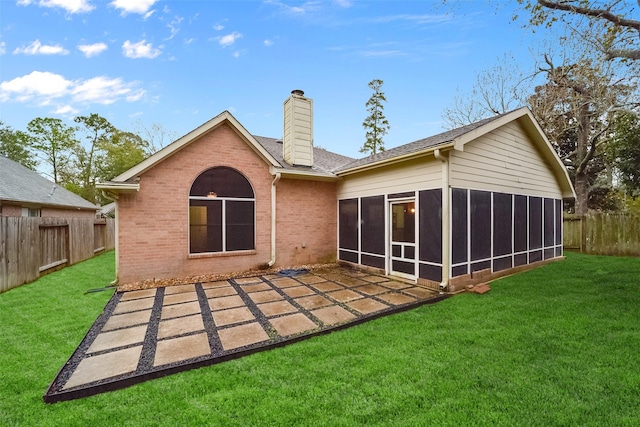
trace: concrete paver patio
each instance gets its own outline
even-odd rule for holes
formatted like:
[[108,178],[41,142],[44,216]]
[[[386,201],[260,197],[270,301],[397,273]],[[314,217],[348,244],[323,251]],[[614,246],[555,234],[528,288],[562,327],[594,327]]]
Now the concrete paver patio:
[[274,274],[126,292],[116,292],[77,349],[55,378],[44,397],[48,403],[78,398],[125,387],[150,379],[227,360],[356,324],[422,304],[438,301],[446,297],[425,288],[379,275],[343,268],[320,269],[293,277],[283,277]]

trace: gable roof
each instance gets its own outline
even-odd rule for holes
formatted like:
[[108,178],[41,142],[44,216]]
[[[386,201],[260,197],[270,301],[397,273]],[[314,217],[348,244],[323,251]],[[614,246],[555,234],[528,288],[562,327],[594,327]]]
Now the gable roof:
[[337,167],[354,159],[321,149],[314,148],[314,165],[310,167],[290,165],[283,160],[282,142],[276,139],[251,135],[237,120],[229,111],[223,111],[222,113],[160,150],[130,169],[108,182],[97,184],[97,188],[110,190],[118,192],[138,191],[138,184],[132,180],[174,154],[200,137],[221,125],[227,123],[274,171],[289,177],[299,177],[309,179],[327,179],[332,180],[339,179],[331,171]]
[[518,121],[523,127],[550,167],[558,182],[565,198],[575,198],[575,193],[567,172],[563,164],[529,109],[525,107],[495,116],[464,126],[406,144],[360,159],[355,159],[314,147],[314,165],[310,166],[289,165],[283,158],[282,141],[272,138],[251,135],[229,112],[225,111],[157,152],[132,168],[108,182],[98,184],[97,188],[106,189],[118,192],[137,191],[139,186],[135,178],[208,132],[225,123],[229,125],[271,168],[272,173],[279,173],[290,178],[333,180],[348,175],[427,155],[432,155],[435,150],[453,149],[464,150],[464,145],[512,121]]
[[523,107],[518,109],[498,115],[464,126],[406,144],[342,165],[333,171],[339,176],[343,176],[388,165],[409,159],[431,154],[437,149],[449,149],[464,150],[464,145],[512,121],[518,121],[523,127],[542,156],[548,163],[559,184],[564,198],[569,199],[575,198],[575,192],[565,167],[528,107]]
[[[132,179],[147,171],[160,162],[171,156],[203,135],[226,123],[230,125],[238,135],[246,141],[251,148],[271,166],[278,167],[279,163],[267,150],[262,147],[248,131],[234,118],[232,114],[225,110],[220,114],[163,148],[133,167],[111,180],[112,183],[122,183]],[[104,185],[100,185],[99,188],[104,188]]]
[[55,207],[80,209],[97,210],[97,206],[66,189],[48,180],[37,173],[12,160],[0,155],[0,201],[4,201]]

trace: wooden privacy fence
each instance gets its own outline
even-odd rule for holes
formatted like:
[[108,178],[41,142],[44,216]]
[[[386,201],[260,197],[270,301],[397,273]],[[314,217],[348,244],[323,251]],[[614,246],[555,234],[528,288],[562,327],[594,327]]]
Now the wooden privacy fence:
[[10,289],[35,280],[41,275],[90,258],[95,254],[115,247],[115,219],[98,220],[82,218],[38,218],[16,217],[0,217],[0,293]]
[[640,215],[624,213],[590,213],[582,217],[575,215],[564,215],[563,242],[564,248],[568,250],[577,250],[583,253],[605,255],[640,256]]

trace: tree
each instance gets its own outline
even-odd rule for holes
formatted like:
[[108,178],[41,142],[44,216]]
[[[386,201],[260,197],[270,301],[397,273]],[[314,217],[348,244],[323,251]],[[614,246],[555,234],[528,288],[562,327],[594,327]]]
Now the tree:
[[37,118],[30,121],[27,126],[29,145],[41,155],[43,159],[51,168],[50,176],[56,184],[63,183],[63,177],[68,176],[71,151],[78,147],[78,141],[76,138],[74,128],[64,124],[61,119],[51,118]]
[[448,128],[451,129],[463,126],[491,116],[501,114],[521,106],[526,103],[529,78],[524,77],[512,55],[505,54],[503,58],[493,67],[479,73],[470,93],[458,94],[454,96],[452,104],[443,111],[442,116]]
[[[635,91],[634,83],[618,79],[612,71],[587,59],[568,65],[555,66],[549,56],[545,55],[545,66],[539,68],[548,81],[538,86],[534,94],[529,99],[529,103],[535,116],[563,160],[573,180],[576,193],[575,212],[580,215],[586,214],[590,203],[594,208],[597,200],[605,200],[612,186],[611,165],[607,163],[603,148],[609,142],[612,126],[618,113],[624,110]],[[601,198],[595,197],[600,193]]]
[[529,24],[534,27],[542,26],[549,27],[558,22],[563,23],[573,34],[582,38],[595,49],[604,54],[605,59],[610,60],[616,58],[630,60],[640,60],[640,20],[632,18],[632,14],[638,12],[635,8],[640,7],[640,0],[637,0],[637,7],[629,0],[611,0],[607,1],[589,0],[518,0],[531,14]]
[[29,149],[28,136],[23,132],[19,131],[15,131],[9,126],[0,121],[0,154],[26,167],[35,171],[38,163],[32,154]]
[[104,160],[99,166],[97,172],[98,178],[102,181],[107,181],[119,175],[144,160],[149,153],[149,144],[138,135],[130,132],[116,131],[108,143],[104,145]]
[[640,117],[632,113],[624,113],[619,116],[614,125],[614,131],[610,151],[614,160],[613,161],[617,170],[619,182],[623,190],[629,195],[636,197],[640,194]]
[[360,149],[360,152],[373,154],[384,151],[384,144],[383,137],[390,128],[388,121],[384,115],[384,107],[383,102],[387,101],[385,95],[381,90],[384,81],[375,79],[367,84],[374,92],[365,105],[369,114],[362,124],[366,131],[366,140],[364,144]]
[[147,142],[147,146],[146,150],[151,154],[152,154],[158,151],[168,144],[172,142],[178,138],[178,134],[174,131],[167,130],[162,124],[154,123],[149,127],[145,126],[141,120],[137,120],[135,124],[136,134],[138,135]]
[[108,120],[95,113],[93,113],[88,116],[78,116],[73,120],[80,125],[85,134],[87,143],[86,146],[79,145],[76,150],[75,154],[76,168],[76,180],[73,191],[90,201],[96,201],[95,182],[96,184],[96,163],[101,163],[105,161],[103,153],[105,148],[116,129]]

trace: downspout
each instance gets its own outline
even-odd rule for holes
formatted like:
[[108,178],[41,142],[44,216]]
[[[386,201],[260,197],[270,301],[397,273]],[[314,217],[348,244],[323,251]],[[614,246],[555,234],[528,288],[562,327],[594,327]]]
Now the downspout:
[[280,180],[281,176],[281,172],[276,172],[274,179],[272,182],[271,193],[271,258],[268,263],[268,267],[272,267],[276,261],[276,183]]
[[116,264],[115,279],[109,283],[109,286],[116,286],[119,281],[118,275],[119,267],[119,259],[118,255],[119,249],[119,224],[118,205],[117,201],[119,197],[118,198],[118,194],[111,192],[112,191],[103,190],[102,193],[104,197],[115,202],[115,236],[115,247],[116,255],[115,253]]
[[450,273],[450,190],[449,167],[448,156],[443,154],[439,149],[435,149],[434,153],[434,157],[438,160],[442,162],[442,171],[441,175],[442,179],[442,211],[441,215],[442,231],[442,280],[439,286],[441,294],[447,290]]

